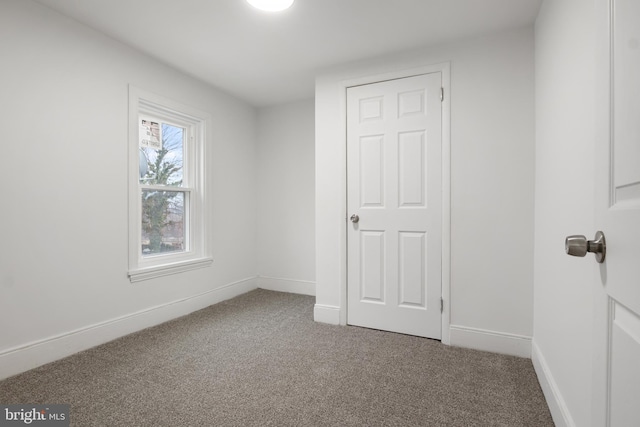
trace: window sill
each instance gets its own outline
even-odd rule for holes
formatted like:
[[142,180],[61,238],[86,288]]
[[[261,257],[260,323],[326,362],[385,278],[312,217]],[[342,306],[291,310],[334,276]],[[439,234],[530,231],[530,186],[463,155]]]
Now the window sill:
[[165,276],[202,268],[209,267],[214,261],[209,257],[190,260],[172,263],[162,265],[131,270],[127,273],[131,283],[143,281]]

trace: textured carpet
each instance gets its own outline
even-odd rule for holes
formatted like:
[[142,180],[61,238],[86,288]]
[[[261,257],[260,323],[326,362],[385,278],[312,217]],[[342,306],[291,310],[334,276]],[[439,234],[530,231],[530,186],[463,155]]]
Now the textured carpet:
[[74,426],[455,426],[554,426],[530,360],[446,346],[437,341],[362,328],[325,325],[313,322],[313,297],[257,290],[164,324],[122,338],[0,382],[0,403],[66,403],[71,405],[71,421]]

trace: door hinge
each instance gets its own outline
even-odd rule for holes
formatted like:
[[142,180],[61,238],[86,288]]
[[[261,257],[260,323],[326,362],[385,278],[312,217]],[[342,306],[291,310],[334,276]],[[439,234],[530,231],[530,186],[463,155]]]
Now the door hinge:
[[444,101],[444,89],[445,88],[441,87],[441,92],[440,96],[441,102]]
[[443,311],[444,305],[443,298],[440,299],[441,303],[441,314]]

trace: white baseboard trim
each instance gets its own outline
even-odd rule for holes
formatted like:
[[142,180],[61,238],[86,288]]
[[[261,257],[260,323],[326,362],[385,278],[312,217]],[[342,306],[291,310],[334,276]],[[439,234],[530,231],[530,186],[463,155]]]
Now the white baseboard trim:
[[450,345],[510,355],[527,358],[531,358],[531,337],[481,329],[454,325],[450,325]]
[[550,371],[546,361],[534,339],[532,342],[532,363],[538,378],[539,383],[541,387],[556,427],[575,427],[575,424],[571,416],[567,406],[553,377]]
[[35,368],[143,329],[160,324],[245,293],[257,288],[257,277],[252,277],[225,285],[219,288],[197,295],[174,301],[71,331],[58,335],[5,350],[0,353],[0,380]]
[[340,325],[340,308],[336,306],[332,306],[319,304],[315,304],[314,309],[314,321],[324,323],[336,325]]
[[299,280],[278,278],[263,276],[258,276],[258,288],[268,290],[291,293],[315,296],[315,282]]

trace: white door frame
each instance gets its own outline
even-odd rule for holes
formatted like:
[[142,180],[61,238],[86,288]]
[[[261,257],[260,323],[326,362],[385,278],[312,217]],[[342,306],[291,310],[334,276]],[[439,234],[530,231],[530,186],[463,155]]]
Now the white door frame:
[[[451,191],[450,166],[451,162],[450,153],[450,62],[436,64],[371,75],[341,81],[339,85],[340,91],[340,98],[341,136],[340,144],[346,160],[347,144],[347,88],[362,85],[438,72],[442,73],[442,86],[444,90],[444,98],[442,102],[442,295],[443,301],[442,324],[442,344],[450,344],[450,264],[451,220],[450,210]],[[340,232],[341,238],[340,258],[341,272],[340,282],[341,303],[340,324],[346,325],[347,317],[347,194],[347,165],[345,160],[341,174],[343,184],[341,193],[343,219]]]

